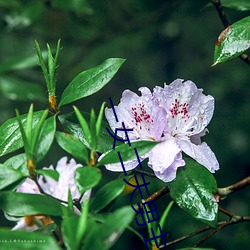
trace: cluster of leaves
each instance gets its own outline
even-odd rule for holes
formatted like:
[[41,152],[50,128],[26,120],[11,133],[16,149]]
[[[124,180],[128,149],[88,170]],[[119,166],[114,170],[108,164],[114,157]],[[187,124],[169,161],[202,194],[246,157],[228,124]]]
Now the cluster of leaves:
[[[124,161],[136,158],[133,148],[137,148],[138,154],[143,155],[154,147],[157,143],[141,141],[132,143],[132,148],[125,144],[118,144],[115,150],[111,150],[113,145],[113,138],[110,137],[105,128],[109,126],[103,121],[104,103],[101,107],[97,117],[93,109],[89,114],[81,111],[74,105],[74,112],[67,114],[60,114],[60,108],[79,99],[84,98],[97,92],[111,80],[124,62],[124,59],[116,58],[108,59],[98,66],[82,72],[75,77],[68,85],[64,91],[58,105],[56,98],[56,86],[55,75],[60,47],[60,40],[54,57],[48,44],[47,66],[44,57],[37,42],[35,42],[38,56],[44,75],[48,92],[48,105],[49,109],[37,111],[31,105],[28,113],[21,115],[16,110],[17,116],[8,120],[0,126],[0,156],[8,155],[24,147],[24,153],[12,156],[1,164],[0,185],[0,208],[9,216],[45,215],[52,218],[54,223],[39,229],[39,234],[31,233],[26,237],[23,232],[10,232],[5,229],[1,229],[1,234],[4,239],[46,239],[46,245],[40,244],[39,249],[58,249],[58,246],[49,234],[60,226],[64,244],[70,249],[109,249],[115,242],[126,228],[138,233],[129,226],[135,215],[134,211],[129,205],[116,209],[110,213],[103,213],[104,209],[112,202],[123,193],[126,184],[122,180],[123,175],[117,179],[103,185],[99,185],[102,178],[102,172],[100,168],[105,164],[119,162],[117,151],[121,153]],[[39,163],[43,160],[50,148],[55,138],[60,147],[75,158],[82,166],[76,170],[75,180],[81,196],[89,189],[97,188],[96,194],[90,198],[90,202],[83,202],[80,216],[75,215],[73,208],[76,204],[69,193],[67,207],[63,205],[57,200],[48,195],[28,194],[14,192],[17,188],[27,177],[35,180],[41,175],[52,177],[56,175],[55,171],[47,171],[39,169]],[[187,165],[179,171],[176,180],[169,184],[171,197],[181,208],[197,219],[211,226],[216,228],[218,207],[213,195],[217,190],[217,184],[212,174],[203,167],[191,160],[187,160]],[[163,227],[170,208],[170,204],[166,209],[161,221]],[[108,152],[99,163],[97,154]],[[30,247],[34,242],[24,245]],[[5,246],[13,243],[9,241]],[[125,178],[131,179],[131,175]],[[41,235],[42,232],[49,235]],[[20,244],[14,244],[18,248]]]

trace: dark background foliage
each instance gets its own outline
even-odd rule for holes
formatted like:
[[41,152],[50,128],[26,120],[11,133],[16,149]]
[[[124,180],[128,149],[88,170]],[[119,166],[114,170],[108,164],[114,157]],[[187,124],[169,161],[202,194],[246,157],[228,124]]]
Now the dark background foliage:
[[[126,62],[110,84],[97,94],[76,103],[80,110],[89,111],[93,106],[97,111],[104,100],[108,103],[108,97],[112,97],[113,103],[118,103],[124,89],[136,90],[143,85],[152,89],[156,85],[162,86],[164,82],[169,83],[178,78],[189,79],[196,83],[198,87],[203,88],[205,94],[210,94],[215,97],[216,103],[214,116],[208,128],[210,132],[205,138],[215,153],[220,163],[220,169],[215,175],[219,187],[223,187],[233,183],[249,175],[250,164],[249,157],[250,146],[249,142],[250,136],[249,128],[250,120],[249,106],[250,102],[249,67],[237,58],[227,63],[212,67],[214,44],[223,27],[215,9],[211,6],[206,8],[208,1],[154,0],[108,0],[104,1],[92,0],[39,0],[12,0],[6,1],[0,0],[0,63],[6,62],[9,58],[28,57],[35,54],[34,45],[34,39],[38,40],[42,48],[46,49],[45,44],[48,43],[55,48],[58,38],[62,40],[62,49],[59,58],[59,66],[57,76],[57,96],[59,97],[67,84],[81,71],[96,66],[109,57],[120,57],[125,58]],[[45,93],[45,87],[43,77],[39,66],[22,70],[10,70],[0,73],[0,123],[13,116],[16,106],[22,114],[27,112],[30,101],[20,101],[17,96],[6,94],[3,89],[7,83],[1,83],[3,77],[10,77],[42,86]],[[228,228],[214,236],[204,245],[218,249],[246,249],[249,244],[249,222]],[[203,226],[196,222],[175,206],[171,211],[166,227],[170,240],[188,233]],[[244,215],[249,214],[249,191],[245,190],[234,194],[220,204],[235,214]],[[126,249],[137,245],[137,238],[126,232],[113,249]],[[64,154],[55,144],[42,166],[55,162]],[[226,13],[232,23],[248,15],[250,12],[238,12],[226,9]],[[45,107],[39,100],[35,100],[35,110],[41,109]],[[163,208],[168,199],[160,200],[158,206]],[[73,111],[70,106],[63,111]]]

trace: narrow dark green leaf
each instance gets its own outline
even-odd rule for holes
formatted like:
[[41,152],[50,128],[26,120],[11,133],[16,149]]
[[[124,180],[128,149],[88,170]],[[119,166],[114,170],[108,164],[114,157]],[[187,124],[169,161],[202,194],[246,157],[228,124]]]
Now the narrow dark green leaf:
[[0,164],[0,190],[1,190],[10,185],[16,182],[16,181],[24,179],[27,176],[25,175],[19,171],[16,170],[8,166]]
[[100,169],[93,167],[80,167],[82,168],[77,168],[75,176],[76,183],[79,191],[81,194],[88,190],[89,189],[95,187],[100,181],[102,177],[102,173],[101,173]]
[[92,150],[96,150],[96,146],[97,142],[96,139],[97,141],[96,134],[96,117],[94,109],[91,109],[90,118],[90,124],[89,128],[90,127],[91,143],[91,148]]
[[96,123],[96,136],[97,140],[98,140],[102,124],[103,115],[105,106],[105,101],[104,104],[103,102],[99,112]]
[[38,84],[32,83],[18,79],[17,79],[13,77],[1,76],[0,79],[0,93],[10,100],[21,101],[26,101],[24,102],[31,101],[39,101],[41,102],[46,100],[43,88]]
[[50,91],[50,83],[49,74],[46,66],[44,57],[42,53],[38,42],[35,39],[35,44],[37,55],[41,68],[43,72],[44,76],[46,82],[47,90]]
[[93,94],[97,92],[107,84],[114,76],[125,60],[120,58],[112,58],[108,59],[98,66],[82,72],[75,77],[69,84],[62,94],[61,100],[59,106],[61,106],[75,101]]
[[88,163],[88,153],[86,147],[82,142],[72,135],[62,132],[56,132],[56,139],[61,148],[63,149],[70,154],[76,159],[82,163],[87,165]]
[[214,53],[214,62],[213,66],[219,63],[225,62],[231,59],[236,57],[241,54],[245,51],[250,47],[250,16],[244,18],[228,27],[220,34],[216,43]]
[[66,207],[56,200],[48,196],[36,194],[31,194],[12,192],[1,192],[0,195],[0,208],[5,212],[12,216],[16,216],[35,215],[41,214],[53,216],[62,216],[63,214],[63,210],[67,208]]
[[[0,156],[2,156],[6,154],[14,151],[22,147],[23,143],[21,135],[19,128],[19,125],[16,117],[8,120],[0,126]],[[33,123],[33,127],[37,124],[44,111],[37,111],[39,112],[34,112]],[[25,127],[26,120],[27,118],[27,114],[20,116],[22,123]]]
[[123,161],[126,161],[131,160],[136,158],[136,154],[134,148],[136,148],[139,156],[141,156],[145,154],[151,150],[152,148],[158,144],[158,142],[152,141],[138,141],[136,142],[132,142],[130,147],[128,144],[125,144],[115,147],[115,149],[109,152],[102,158],[98,164],[98,166],[114,163],[120,162],[120,161],[118,154],[118,150],[120,153]]
[[188,213],[193,217],[197,219],[212,227],[216,227],[217,223],[218,205],[213,195],[215,193],[218,191],[216,180],[213,176],[205,167],[194,161],[189,159],[185,159],[186,163],[186,166],[178,170],[176,179],[168,184],[170,191],[170,195],[178,205],[181,208]]
[[[74,113],[69,113],[71,114],[63,115],[59,116],[59,119],[63,126],[69,133],[73,135],[81,141],[88,148],[90,148],[89,144],[86,139],[78,122],[77,118],[76,118]],[[109,127],[108,123],[104,121],[102,121],[99,137],[98,141],[97,142],[97,147],[96,151],[102,153],[104,153],[112,149],[113,145],[113,139],[108,133],[106,129],[108,127]],[[87,120],[88,119],[91,118],[90,117],[88,113],[83,113]],[[122,143],[117,141],[116,145],[122,145]]]
[[78,109],[77,107],[73,106],[74,109],[79,123],[80,123],[82,131],[88,143],[88,145],[91,145],[91,135],[90,130],[88,124],[86,120],[79,110]]
[[46,155],[50,148],[53,142],[55,134],[56,128],[56,117],[54,116],[46,120],[45,121],[42,128],[41,134],[39,138],[37,153],[37,160],[38,162],[42,160]]
[[126,183],[121,179],[117,179],[108,183],[105,185],[100,189],[98,191],[94,197],[91,203],[91,209],[96,213],[103,209],[105,207],[109,204],[122,193],[125,187]]
[[11,231],[6,229],[0,228],[1,241],[0,245],[0,249],[3,250],[9,249],[12,250],[29,250],[33,249],[40,250],[59,250],[61,249],[58,245],[54,239],[54,238],[47,234],[37,233],[37,232],[15,231]]
[[[32,131],[31,146],[31,151],[34,155],[37,152],[36,149],[39,143],[39,139],[40,139],[42,135],[42,131],[47,127],[44,127],[45,123],[45,120],[48,114],[48,110],[44,110],[44,111],[41,118],[38,122],[37,124]],[[55,119],[55,117],[52,117],[52,119]],[[47,137],[47,132],[46,135]]]
[[77,248],[78,242],[76,242],[77,226],[79,221],[79,217],[77,216],[72,216],[68,217],[65,217],[62,223],[62,231],[64,242],[68,250],[76,250]]
[[92,227],[93,229],[89,232],[87,236],[86,243],[83,248],[84,250],[95,249],[99,249],[106,250],[113,246],[118,239],[126,228],[130,224],[133,219],[135,215],[135,213],[131,207],[130,206],[126,206],[116,210],[115,212],[108,216],[108,217],[102,225],[94,227]]
[[223,7],[225,7],[233,9],[240,11],[246,11],[250,10],[250,1],[248,0],[221,0],[221,3]]

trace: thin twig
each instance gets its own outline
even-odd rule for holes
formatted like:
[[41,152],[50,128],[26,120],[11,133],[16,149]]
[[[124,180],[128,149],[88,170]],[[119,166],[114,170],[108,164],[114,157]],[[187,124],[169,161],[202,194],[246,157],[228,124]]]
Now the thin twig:
[[155,174],[144,171],[139,169],[135,169],[135,172],[137,172],[147,176],[158,178],[155,176]]
[[162,249],[160,248],[164,249],[170,246],[178,243],[194,236],[204,232],[212,228],[209,226],[202,228],[198,230],[187,235],[181,237],[172,241],[167,243],[165,247],[164,245],[159,246],[159,249]]
[[219,188],[218,191],[219,194],[222,199],[227,197],[228,195],[232,193],[240,190],[250,185],[250,176],[249,176],[245,178],[240,181],[229,186],[224,188]]
[[221,207],[218,207],[219,212],[220,211],[231,218],[235,216],[235,215],[230,212],[227,210]]
[[[238,224],[238,223],[250,221],[250,217],[246,216],[245,217],[234,215],[231,220],[227,221],[223,221],[218,223],[218,227],[210,232],[205,236],[198,242],[196,243],[194,247],[198,246],[211,236],[222,229],[230,225],[234,224]],[[159,246],[159,249],[166,249],[170,246],[178,243],[194,236],[209,230],[213,229],[212,227],[208,226],[207,226],[189,234],[181,237],[172,241],[167,243],[165,247],[164,245]]]
[[245,222],[250,221],[250,217],[248,216],[236,216],[236,215],[229,221],[225,221],[221,224],[215,229],[210,232],[197,242],[193,247],[196,247],[200,245],[210,237],[219,231],[226,227],[230,225],[241,223],[241,222]]
[[[230,23],[224,11],[220,0],[211,0],[211,2],[215,7],[222,22],[225,29],[229,26],[230,26]],[[241,54],[239,57],[245,62],[249,65],[250,65],[250,60],[247,54]]]
[[[166,194],[169,193],[169,188],[166,186],[162,188],[154,193],[144,200],[144,203],[149,201],[154,200],[156,201],[157,200]],[[141,202],[140,205],[141,209],[143,209],[143,205]],[[136,210],[140,211],[139,208]]]

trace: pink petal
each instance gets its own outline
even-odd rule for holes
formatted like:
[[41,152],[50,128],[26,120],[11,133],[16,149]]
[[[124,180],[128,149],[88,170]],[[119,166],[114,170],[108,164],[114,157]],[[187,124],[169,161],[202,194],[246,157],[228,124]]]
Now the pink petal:
[[150,151],[149,156],[149,160],[148,164],[154,171],[157,177],[165,182],[169,182],[175,179],[176,177],[177,168],[185,165],[184,159],[183,161],[182,159],[181,150],[176,143],[174,138],[169,137],[169,138],[156,146]]
[[[125,161],[123,161],[123,164],[126,171],[130,171],[135,168],[139,165],[139,163],[137,159],[133,159],[135,160]],[[118,163],[108,164],[105,165],[106,169],[114,172],[123,172],[123,170],[121,162]],[[140,157],[140,162],[141,162],[147,157]]]
[[32,180],[28,178],[17,188],[17,190],[15,191],[22,193],[38,194],[40,194],[40,192],[35,182]]
[[193,144],[190,140],[178,140],[180,147],[183,151],[184,152],[199,163],[204,166],[212,173],[219,169],[219,164],[217,160],[215,155],[207,144],[204,141],[202,144],[198,145]]
[[198,89],[195,84],[191,81],[185,81],[181,79],[177,79],[169,85],[164,86],[164,88],[159,87],[155,87],[153,95],[157,103],[165,108],[168,113],[169,122],[172,129],[177,131],[177,133],[189,135],[197,134],[204,130],[210,121],[212,117],[214,110],[214,98],[208,94],[207,96],[202,93],[203,89]]

